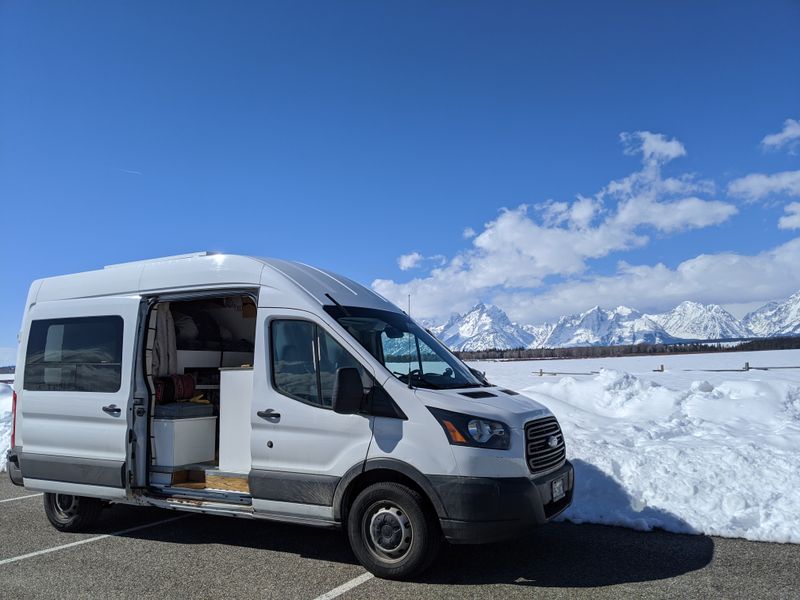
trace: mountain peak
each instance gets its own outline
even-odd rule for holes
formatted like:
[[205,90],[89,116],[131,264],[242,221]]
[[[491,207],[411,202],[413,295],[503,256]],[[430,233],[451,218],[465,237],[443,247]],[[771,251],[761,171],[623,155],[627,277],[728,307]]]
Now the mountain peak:
[[507,315],[503,310],[496,306],[479,302],[471,310],[464,314],[452,317],[445,326],[436,329],[436,333],[441,340],[453,350],[483,350],[495,348],[510,348],[527,347],[534,339],[534,335],[530,333],[524,328],[511,322]]
[[604,312],[602,308],[598,305],[594,305],[594,306],[583,312],[582,315],[589,315],[597,313],[601,313]]
[[[685,300],[677,305],[676,309],[680,308],[695,309],[702,309],[708,306],[692,300]],[[707,305],[710,306],[712,305]]]
[[624,305],[621,305],[610,311],[614,314],[624,316],[638,315],[641,314],[638,310],[628,307]]
[[743,322],[752,333],[758,336],[800,335],[800,290],[782,302],[771,302],[748,314],[744,317]]
[[673,336],[682,339],[692,339],[705,340],[739,338],[748,337],[750,333],[747,327],[719,305],[713,304],[705,305],[695,301],[686,300],[670,311],[657,315],[652,315],[651,318],[658,323]]

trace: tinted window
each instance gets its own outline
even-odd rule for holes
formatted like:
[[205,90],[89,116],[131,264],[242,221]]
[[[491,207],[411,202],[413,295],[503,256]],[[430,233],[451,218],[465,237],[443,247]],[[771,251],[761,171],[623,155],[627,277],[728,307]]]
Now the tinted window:
[[26,355],[24,378],[24,389],[38,391],[62,391],[115,392],[119,390],[121,382],[123,319],[117,316],[41,320],[32,321]]
[[331,408],[337,370],[341,368],[353,367],[359,370],[367,394],[372,385],[372,378],[354,357],[348,352],[335,339],[322,329],[310,322],[295,320],[275,320],[271,326],[271,346],[273,381],[277,390],[286,395],[307,402]]

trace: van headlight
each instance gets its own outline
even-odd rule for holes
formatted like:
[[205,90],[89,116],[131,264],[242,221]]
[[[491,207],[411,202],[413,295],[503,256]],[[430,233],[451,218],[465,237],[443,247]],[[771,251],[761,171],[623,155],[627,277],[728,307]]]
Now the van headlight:
[[443,428],[450,444],[457,445],[506,450],[510,447],[510,429],[505,423],[481,417],[464,414],[431,407],[427,407],[432,414]]

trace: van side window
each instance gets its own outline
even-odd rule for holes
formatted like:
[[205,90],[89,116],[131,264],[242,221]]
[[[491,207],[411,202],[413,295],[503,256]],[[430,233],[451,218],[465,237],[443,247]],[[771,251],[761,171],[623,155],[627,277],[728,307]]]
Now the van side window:
[[318,328],[319,365],[322,406],[331,407],[336,376],[338,369],[352,367],[357,369],[361,378],[366,394],[372,386],[372,378],[356,359],[348,352],[331,336],[325,331]]
[[313,323],[297,320],[276,320],[271,323],[271,350],[273,379],[276,389],[288,396],[308,403],[319,404],[319,392],[315,361],[315,345],[316,327]]
[[313,323],[299,320],[274,320],[271,325],[271,347],[273,382],[278,391],[290,397],[327,408],[331,407],[336,374],[339,368],[352,367],[358,369],[365,387],[365,394],[372,386],[372,378],[360,364],[344,347],[325,331]]
[[34,391],[70,391],[114,393],[120,389],[123,333],[123,319],[119,316],[90,317],[38,320],[31,323],[26,354],[24,377],[24,389]]

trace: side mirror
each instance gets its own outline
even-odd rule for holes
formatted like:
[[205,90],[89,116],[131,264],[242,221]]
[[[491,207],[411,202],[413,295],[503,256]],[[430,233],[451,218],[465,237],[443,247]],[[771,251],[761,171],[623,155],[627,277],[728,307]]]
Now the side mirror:
[[356,414],[360,412],[362,401],[364,397],[364,390],[361,378],[357,369],[353,367],[337,368],[336,378],[333,390],[332,405],[333,411],[340,414]]

